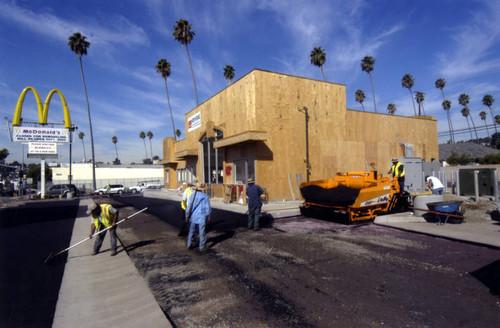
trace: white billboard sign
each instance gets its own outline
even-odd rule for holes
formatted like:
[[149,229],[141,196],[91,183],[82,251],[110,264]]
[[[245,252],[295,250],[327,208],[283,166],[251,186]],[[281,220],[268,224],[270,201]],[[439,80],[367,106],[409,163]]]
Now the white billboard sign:
[[201,125],[201,113],[199,112],[189,117],[188,118],[188,132],[190,132],[200,127]]
[[60,143],[70,143],[70,134],[69,129],[63,128],[53,128],[37,127],[33,127],[13,126],[12,141],[15,142],[37,142]]
[[57,144],[55,143],[35,142],[30,142],[29,145],[29,149],[28,153],[31,154],[57,154]]

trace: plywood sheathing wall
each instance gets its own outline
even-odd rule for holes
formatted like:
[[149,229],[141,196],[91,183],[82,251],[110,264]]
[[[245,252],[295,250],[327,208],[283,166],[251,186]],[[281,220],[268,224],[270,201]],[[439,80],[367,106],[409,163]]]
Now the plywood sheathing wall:
[[[202,124],[199,129],[186,133],[185,139],[175,143],[176,151],[180,149],[199,149],[199,140],[209,126],[222,130],[225,138],[231,137],[247,131],[264,131],[268,137],[266,141],[244,143],[221,149],[225,154],[225,167],[232,164],[234,159],[245,157],[255,157],[257,183],[267,188],[271,200],[291,199],[288,175],[295,181],[295,174],[300,173],[306,180],[306,165],[304,161],[306,156],[305,115],[298,110],[307,106],[310,115],[309,128],[309,150],[312,180],[332,177],[338,172],[367,170],[367,163],[375,162],[379,172],[386,172],[389,168],[391,157],[405,155],[400,142],[413,144],[415,156],[423,157],[427,162],[432,158],[438,158],[437,123],[433,118],[415,118],[348,110],[346,108],[346,91],[344,85],[258,70],[254,70],[186,114],[185,127],[187,132],[187,118],[200,111]],[[202,173],[201,162],[198,157],[197,168],[198,175]],[[227,176],[224,183],[232,183],[232,176]]]

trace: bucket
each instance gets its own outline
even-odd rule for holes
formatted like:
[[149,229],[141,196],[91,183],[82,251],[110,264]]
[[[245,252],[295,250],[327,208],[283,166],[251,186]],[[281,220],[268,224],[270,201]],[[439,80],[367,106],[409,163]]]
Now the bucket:
[[[443,201],[443,195],[437,195],[431,194],[433,195],[420,195],[415,197],[414,202],[414,208],[424,209],[428,209],[428,208],[427,204],[430,203],[435,202],[439,202]],[[415,216],[422,217],[424,213],[425,214],[428,213],[424,211],[414,210],[414,212]]]
[[73,193],[71,192],[67,192],[66,196],[68,200],[69,199],[72,199],[73,197]]

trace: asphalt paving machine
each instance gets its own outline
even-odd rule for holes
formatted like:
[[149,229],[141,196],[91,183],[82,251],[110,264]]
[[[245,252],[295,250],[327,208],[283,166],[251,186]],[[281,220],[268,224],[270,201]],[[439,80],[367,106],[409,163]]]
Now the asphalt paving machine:
[[343,213],[347,215],[350,223],[366,220],[374,219],[377,215],[407,211],[410,194],[406,192],[401,193],[397,179],[382,176],[375,171],[367,171],[365,172],[353,172],[339,173],[332,179],[325,179],[308,182],[300,183],[300,189],[304,204],[300,211],[307,216],[314,216],[314,212],[319,212],[323,213],[327,212]]

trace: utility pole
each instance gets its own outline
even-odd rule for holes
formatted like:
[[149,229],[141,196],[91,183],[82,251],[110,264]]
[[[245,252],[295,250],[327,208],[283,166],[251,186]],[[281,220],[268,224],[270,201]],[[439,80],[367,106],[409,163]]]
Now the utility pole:
[[311,175],[310,171],[309,152],[309,146],[308,127],[309,119],[310,117],[308,113],[308,108],[304,106],[303,108],[298,110],[299,111],[304,113],[305,115],[305,119],[306,139],[306,166],[307,178],[307,182],[311,181],[310,180],[310,175]]

